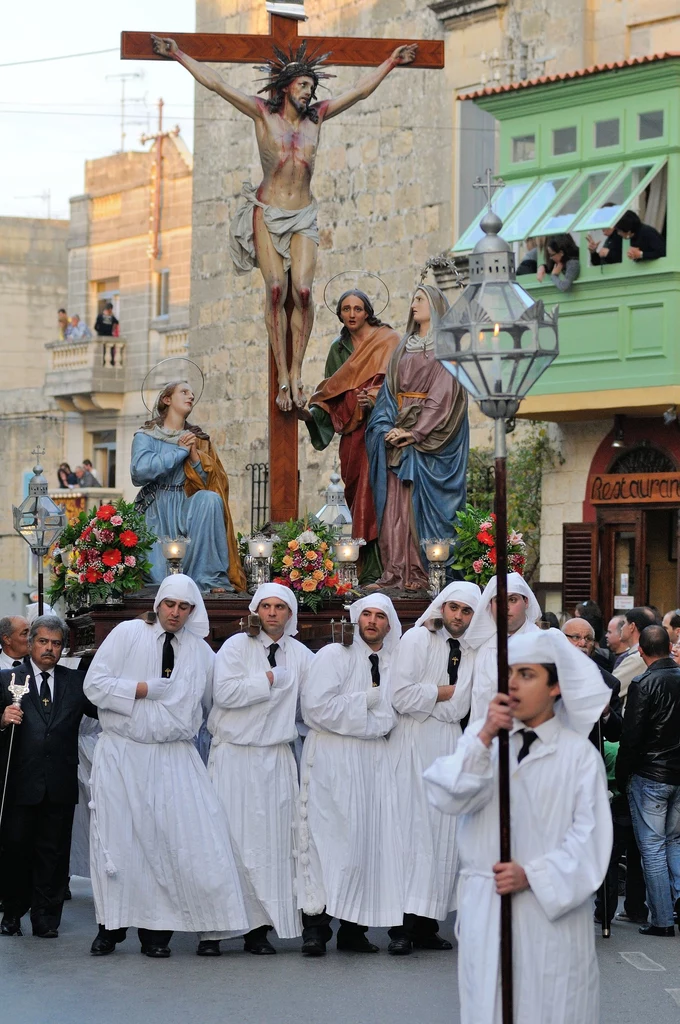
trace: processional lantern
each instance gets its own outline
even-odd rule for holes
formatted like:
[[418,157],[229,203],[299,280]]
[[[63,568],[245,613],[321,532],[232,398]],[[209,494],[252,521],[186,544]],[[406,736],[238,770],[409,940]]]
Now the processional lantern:
[[332,471],[330,478],[330,482],[325,492],[325,503],[319,511],[315,514],[315,518],[332,529],[336,539],[350,539],[352,535],[352,518],[351,511],[346,503],[345,494],[341,478],[337,471]]
[[[505,186],[501,180],[492,181],[491,171],[487,170],[484,183],[478,178],[474,186],[486,190],[487,210],[479,225],[485,233],[475,247],[469,261],[469,283],[458,298],[441,318],[433,314],[434,351],[436,356],[478,403],[483,413],[495,422],[495,482],[497,579],[498,692],[508,693],[508,660],[506,444],[506,422],[515,416],[523,398],[558,355],[558,307],[548,314],[542,301],[535,301],[516,280],[514,253],[499,233],[503,223],[492,208],[493,190]],[[512,896],[501,896],[501,979],[503,1024],[513,1024],[512,961]],[[509,733],[501,729],[499,746],[500,861],[511,862],[510,810]]]
[[34,475],[28,484],[28,495],[18,507],[12,506],[14,530],[26,541],[37,560],[38,574],[38,614],[43,615],[43,559],[67,525],[67,515],[63,507],[56,504],[48,495],[48,485],[39,461],[45,450],[38,447],[31,452],[36,456],[36,464],[33,468]]

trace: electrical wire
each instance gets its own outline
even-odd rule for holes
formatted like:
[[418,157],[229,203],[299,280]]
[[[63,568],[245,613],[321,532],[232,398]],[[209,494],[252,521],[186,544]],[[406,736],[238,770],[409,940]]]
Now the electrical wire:
[[0,68],[5,67],[9,67],[53,61],[78,58],[115,52],[119,52],[119,48],[115,47],[107,49],[74,54],[60,55],[6,63],[0,64]]

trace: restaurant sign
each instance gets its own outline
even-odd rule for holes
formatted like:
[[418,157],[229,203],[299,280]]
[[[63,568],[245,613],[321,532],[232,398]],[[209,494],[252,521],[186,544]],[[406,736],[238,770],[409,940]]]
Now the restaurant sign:
[[592,505],[664,503],[680,506],[680,472],[660,473],[592,474],[588,477],[587,499]]

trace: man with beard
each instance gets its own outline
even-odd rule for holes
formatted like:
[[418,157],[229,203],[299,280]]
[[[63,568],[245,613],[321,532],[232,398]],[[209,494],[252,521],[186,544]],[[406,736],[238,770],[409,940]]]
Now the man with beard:
[[368,927],[387,927],[401,924],[403,911],[402,839],[399,823],[397,796],[387,737],[395,722],[390,693],[390,674],[401,627],[391,600],[379,593],[353,603],[349,615],[357,630],[352,645],[329,644],[314,657],[301,696],[302,715],[311,729],[305,742],[301,767],[300,823],[298,899],[303,912],[303,955],[322,956],[332,935],[330,920],[338,917],[337,949],[365,953],[379,952],[365,936]]
[[388,952],[394,955],[409,955],[414,947],[450,951],[452,944],[439,935],[439,919],[444,919],[455,907],[455,890],[457,878],[457,853],[455,845],[455,818],[443,815],[428,804],[423,773],[437,758],[452,755],[462,734],[461,722],[469,714],[474,653],[466,643],[465,634],[481,596],[480,588],[472,582],[458,581],[447,586],[400,641],[391,675],[392,703],[399,716],[389,741],[399,802],[401,827],[405,848],[405,896],[403,925],[391,928]]
[[[216,71],[184,54],[173,39],[152,36],[155,52],[180,62],[201,85],[217,94],[253,120],[264,177],[259,187],[245,182],[242,192],[245,202],[233,219],[230,231],[230,249],[236,272],[245,274],[258,265],[264,278],[266,293],[265,319],[269,340],[277,366],[279,390],[276,402],[283,411],[306,405],[300,371],[314,320],[312,289],[318,250],[317,204],[310,190],[322,123],[370,96],[393,68],[414,61],[416,45],[398,46],[387,61],[361,78],[357,85],[335,98],[314,102],[319,81],[331,77],[323,68],[324,56],[308,55],[305,41],[294,54],[275,49],[275,57],[259,69],[267,75],[262,93],[270,93],[267,99],[245,94],[230,86]],[[287,322],[285,310],[289,270],[294,306],[291,321],[293,351],[290,369],[286,359],[286,338]]]
[[313,655],[293,637],[297,632],[297,600],[292,590],[273,582],[259,586],[248,608],[258,616],[262,627],[255,637],[242,632],[227,639],[216,656],[213,703],[207,727],[213,736],[208,770],[226,812],[231,837],[243,875],[244,900],[248,919],[248,930],[244,937],[244,950],[254,954],[272,954],[276,952],[266,935],[273,927],[281,939],[301,935],[300,918],[295,892],[295,855],[296,806],[299,793],[297,770],[291,746],[297,735],[296,714],[299,693]]
[[343,326],[339,336],[332,344],[326,361],[325,377],[311,398],[309,410],[298,410],[298,416],[305,421],[314,449],[321,450],[327,448],[337,432],[341,435],[339,448],[340,470],[345,488],[345,495],[352,514],[353,536],[365,539],[367,543],[362,553],[360,580],[362,584],[372,583],[379,578],[382,572],[378,546],[378,525],[370,482],[370,473],[365,444],[366,425],[380,388],[391,356],[399,343],[399,334],[377,318],[368,296],[360,290],[344,292],[337,304],[336,313]]
[[91,877],[99,931],[90,948],[93,956],[113,954],[116,944],[125,940],[128,926],[137,927],[142,953],[157,959],[171,956],[169,944],[174,930],[200,933],[198,955],[213,952],[212,943],[228,932],[246,931],[247,921],[226,819],[193,740],[203,720],[203,704],[210,702],[214,654],[203,638],[209,631],[208,617],[197,584],[185,574],[168,575],[158,589],[154,605],[155,621],[136,619],[119,623],[98,649],[86,677],[85,693],[99,707],[102,732],[94,751],[92,773]]
[[[470,722],[486,717],[488,705],[498,690],[496,609],[497,599],[497,577],[493,576],[485,588],[480,602],[466,634],[466,642],[477,652],[474,664]],[[533,632],[539,629],[535,622],[541,615],[540,606],[529,586],[519,573],[513,572],[507,575],[508,611],[508,636]]]

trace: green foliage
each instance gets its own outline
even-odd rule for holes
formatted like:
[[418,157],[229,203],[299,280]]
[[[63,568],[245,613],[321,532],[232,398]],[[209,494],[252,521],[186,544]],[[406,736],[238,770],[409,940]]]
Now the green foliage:
[[[551,440],[545,423],[532,423],[525,436],[509,446],[507,461],[507,488],[508,506],[507,511],[508,523],[521,534],[526,545],[526,557],[525,578],[530,582],[540,562],[540,527],[542,500],[542,479],[544,471],[563,464],[565,460],[559,450]],[[479,448],[471,450],[469,464],[476,475],[475,481],[494,466],[494,455],[491,449]],[[472,488],[468,498],[476,500]]]

